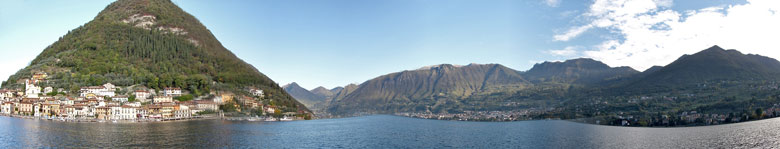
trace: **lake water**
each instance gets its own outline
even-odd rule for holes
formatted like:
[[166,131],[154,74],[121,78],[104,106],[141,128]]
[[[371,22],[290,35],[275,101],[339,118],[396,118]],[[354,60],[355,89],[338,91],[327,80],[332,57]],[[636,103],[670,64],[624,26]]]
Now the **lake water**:
[[73,148],[143,147],[212,148],[216,147],[239,148],[436,148],[739,148],[776,147],[780,146],[780,119],[774,119],[718,126],[675,128],[635,128],[591,125],[558,120],[509,122],[468,122],[429,120],[382,115],[373,116],[305,121],[283,122],[246,122],[215,120],[208,120],[150,123],[72,123],[0,117],[0,148],[39,147]]

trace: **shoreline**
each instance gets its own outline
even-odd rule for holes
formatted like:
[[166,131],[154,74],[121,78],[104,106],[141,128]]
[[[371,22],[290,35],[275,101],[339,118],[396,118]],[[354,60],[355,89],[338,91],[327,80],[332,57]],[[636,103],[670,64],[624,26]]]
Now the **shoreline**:
[[576,123],[592,125],[601,126],[615,127],[638,128],[690,128],[697,127],[720,126],[725,126],[729,125],[742,124],[752,122],[762,121],[774,119],[779,117],[766,118],[753,120],[744,121],[732,123],[728,123],[709,125],[695,125],[673,126],[657,126],[653,127],[643,126],[633,126],[635,125],[630,126],[610,125],[590,123],[581,120],[584,118],[570,119],[551,118],[543,119],[529,119],[509,121],[486,121],[466,120],[444,119],[427,118],[419,117],[408,116],[395,114],[371,114],[369,115],[365,115],[344,117],[324,118],[325,119],[336,119],[349,118],[369,116],[380,115],[384,115],[401,117],[417,119],[430,120],[446,121],[469,122],[475,122],[498,123],[514,122],[531,121],[540,121],[555,120],[566,121]]
[[168,119],[154,119],[132,120],[109,120],[87,119],[62,119],[58,118],[52,119],[48,119],[40,117],[14,115],[0,114],[0,117],[5,117],[22,119],[37,120],[50,121],[55,122],[78,123],[114,123],[118,124],[139,123],[178,122],[188,121],[207,120],[213,120],[236,121],[261,122],[281,122],[302,121],[306,120],[284,120],[277,118],[273,118],[273,120],[269,120],[264,117],[232,117],[210,116],[194,117],[190,118]]
[[[471,122],[485,122],[494,123],[511,122],[534,121],[554,120],[558,120],[591,125],[602,126],[615,127],[638,128],[688,128],[699,127],[718,126],[722,126],[738,124],[768,120],[774,119],[779,117],[766,118],[760,119],[743,121],[739,122],[708,125],[691,125],[669,126],[634,126],[636,125],[629,126],[611,125],[601,124],[589,123],[582,120],[587,118],[569,119],[552,118],[544,119],[527,119],[523,120],[505,121],[489,121],[467,120],[440,119],[428,118],[399,115],[390,115],[392,116],[396,116],[410,118],[430,120],[448,121]],[[375,114],[378,115],[385,115],[383,114]]]
[[[494,121],[486,120],[468,120],[450,119],[446,119],[428,118],[411,116],[399,115],[393,114],[389,114],[392,116],[396,116],[409,118],[420,119],[431,120],[450,121],[469,122],[494,122],[498,123],[507,122],[513,122],[530,121],[549,120],[561,120],[570,121],[566,119],[555,118],[539,119],[529,119],[509,120]],[[382,114],[376,114],[379,115],[384,115]]]
[[194,117],[190,118],[166,119],[153,119],[131,120],[109,120],[87,119],[65,119],[57,118],[49,119],[40,117],[28,116],[14,115],[0,114],[1,117],[5,117],[22,119],[37,120],[41,120],[58,122],[77,123],[144,123],[167,122],[189,121],[198,120],[202,120],[221,119],[225,119],[220,117],[216,116]]

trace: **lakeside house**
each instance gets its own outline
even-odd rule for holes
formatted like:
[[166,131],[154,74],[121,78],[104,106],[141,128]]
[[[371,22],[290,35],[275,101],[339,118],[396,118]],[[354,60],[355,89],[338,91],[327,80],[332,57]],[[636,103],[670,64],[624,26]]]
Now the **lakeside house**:
[[113,120],[135,120],[137,117],[137,107],[134,107],[125,105],[123,106],[112,106],[110,107],[112,112],[111,116],[110,114],[110,119]]
[[206,100],[199,100],[195,101],[195,102],[197,106],[197,109],[205,110],[209,110],[216,111],[218,110],[218,106],[215,102]]
[[275,113],[275,109],[276,110],[274,106],[267,105],[269,106],[265,106],[264,109],[266,113]]
[[35,104],[31,101],[20,101],[18,105],[18,110],[17,114],[20,115],[33,115],[33,104]]
[[2,102],[2,104],[0,106],[0,113],[8,115],[12,113],[13,112],[13,108],[14,106],[13,102]]

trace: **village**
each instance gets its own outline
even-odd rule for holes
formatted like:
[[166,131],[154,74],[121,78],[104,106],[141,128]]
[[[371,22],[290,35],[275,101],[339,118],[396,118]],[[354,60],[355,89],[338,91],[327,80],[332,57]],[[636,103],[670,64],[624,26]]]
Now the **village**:
[[23,118],[52,120],[76,122],[144,122],[201,119],[221,119],[236,120],[236,118],[226,118],[219,106],[229,104],[233,107],[243,107],[253,109],[261,109],[263,118],[258,115],[248,120],[255,120],[260,119],[264,121],[282,121],[303,120],[299,113],[295,112],[280,113],[279,109],[272,105],[265,105],[258,101],[264,97],[263,90],[252,88],[246,89],[253,97],[243,95],[239,96],[229,92],[217,93],[212,92],[209,97],[192,99],[180,101],[180,96],[187,95],[181,88],[167,87],[159,91],[142,87],[135,87],[130,91],[124,94],[120,94],[119,89],[127,89],[108,83],[98,86],[83,86],[78,93],[68,93],[62,89],[56,89],[38,86],[40,82],[46,81],[47,74],[41,72],[33,74],[31,78],[23,80],[24,84],[24,89],[6,89],[0,90],[0,115]]
[[461,113],[454,114],[450,113],[432,113],[428,112],[422,113],[423,112],[405,113],[396,113],[395,115],[415,118],[430,119],[444,120],[467,121],[516,121],[527,120],[542,119],[534,116],[544,113],[544,110],[540,109],[526,109],[522,110],[502,111],[465,111]]

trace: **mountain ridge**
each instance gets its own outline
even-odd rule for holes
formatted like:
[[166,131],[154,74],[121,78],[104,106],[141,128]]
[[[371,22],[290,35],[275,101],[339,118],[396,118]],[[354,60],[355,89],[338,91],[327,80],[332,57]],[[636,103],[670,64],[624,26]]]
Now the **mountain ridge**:
[[354,108],[361,112],[370,111],[389,107],[380,104],[384,103],[399,104],[412,100],[436,98],[442,97],[453,98],[458,98],[473,94],[481,90],[498,88],[513,87],[520,88],[527,83],[522,77],[519,72],[499,64],[469,65],[457,67],[451,64],[443,64],[425,69],[408,70],[384,75],[367,81],[363,83],[353,92],[347,95],[342,100],[335,100],[331,102],[330,110],[340,112],[340,108],[352,109]]
[[691,55],[684,55],[673,62],[663,67],[657,67],[656,70],[652,70],[644,77],[631,82],[632,85],[625,85],[630,88],[647,87],[653,86],[657,87],[674,86],[682,84],[699,83],[707,81],[724,80],[751,80],[755,79],[764,80],[780,80],[780,62],[771,58],[758,55],[748,54],[743,54],[736,50],[726,50],[716,45]]
[[312,107],[316,104],[325,100],[325,97],[321,96],[318,95],[302,87],[298,84],[295,81],[291,83],[283,86],[283,89],[288,93],[294,98],[302,103],[308,107]]
[[[672,87],[688,84],[696,85],[704,81],[711,81],[721,79],[754,80],[780,80],[780,62],[774,59],[754,54],[744,54],[735,50],[724,50],[717,45],[694,54],[682,56],[674,62],[665,66],[655,66],[641,72],[628,67],[611,67],[601,62],[587,58],[580,58],[557,62],[546,62],[537,64],[527,71],[518,71],[495,64],[495,69],[482,69],[478,72],[466,73],[459,70],[483,66],[472,64],[463,66],[448,64],[426,66],[419,69],[396,72],[377,77],[360,84],[360,88],[341,99],[345,101],[331,100],[328,111],[336,115],[364,113],[433,112],[457,112],[466,109],[498,110],[537,107],[535,108],[566,107],[567,103],[578,103],[587,98],[598,98],[619,95],[643,95],[647,93],[663,93],[668,91],[650,87],[660,83]],[[490,78],[511,78],[493,82],[499,82],[512,87],[504,88],[498,87],[490,89]],[[501,102],[524,103],[519,106],[500,106]],[[455,83],[464,80],[481,80],[482,84],[466,81]],[[636,93],[636,89],[649,91]],[[689,71],[693,68],[706,70]],[[464,88],[455,91],[451,88]]]

